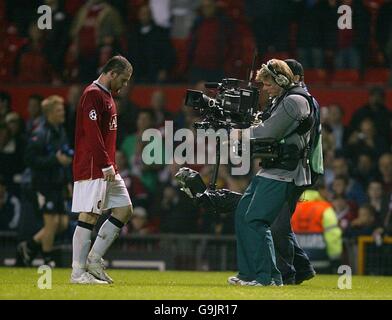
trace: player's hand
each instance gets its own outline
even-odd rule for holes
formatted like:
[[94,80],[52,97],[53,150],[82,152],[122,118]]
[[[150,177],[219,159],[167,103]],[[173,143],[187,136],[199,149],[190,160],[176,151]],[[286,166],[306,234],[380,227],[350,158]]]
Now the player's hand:
[[103,176],[104,181],[106,181],[111,182],[115,180],[115,171],[113,167],[114,166],[110,166],[110,167],[102,169],[103,174],[104,178]]
[[72,162],[72,158],[64,154],[59,150],[58,152],[57,150],[56,157],[57,159],[60,164],[65,167],[70,165]]

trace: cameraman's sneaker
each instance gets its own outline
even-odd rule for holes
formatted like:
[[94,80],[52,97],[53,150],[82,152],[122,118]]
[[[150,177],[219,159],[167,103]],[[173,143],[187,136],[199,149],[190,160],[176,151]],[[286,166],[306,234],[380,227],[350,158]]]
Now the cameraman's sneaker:
[[105,267],[104,265],[104,261],[102,258],[101,260],[97,262],[92,262],[88,257],[86,268],[88,272],[98,279],[105,281],[110,284],[114,282],[112,278],[104,271]]
[[255,286],[260,287],[258,286],[267,287],[271,286],[275,287],[279,286],[279,287],[284,285],[282,284],[277,285],[275,281],[273,281],[269,284],[262,284],[256,281],[256,280],[252,280],[254,281],[245,282],[242,284],[240,285],[249,286]]
[[91,274],[87,272],[83,272],[79,277],[77,277],[72,274],[71,277],[70,282],[73,284],[108,284],[108,282],[107,281],[103,281],[96,278]]
[[236,276],[230,276],[227,281],[229,285],[242,286],[252,286],[254,281],[248,281],[242,280]]
[[227,281],[229,285],[240,285],[240,283],[242,280],[235,276],[232,276],[228,278]]

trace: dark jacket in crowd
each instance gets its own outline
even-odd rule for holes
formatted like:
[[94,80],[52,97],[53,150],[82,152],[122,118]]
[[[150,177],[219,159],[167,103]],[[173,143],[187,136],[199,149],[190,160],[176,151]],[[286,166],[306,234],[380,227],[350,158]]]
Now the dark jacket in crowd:
[[136,25],[134,31],[130,33],[129,42],[129,59],[133,62],[134,66],[135,77],[137,82],[157,82],[158,80],[157,76],[160,71],[164,71],[169,72],[174,65],[176,60],[174,49],[170,42],[169,31],[152,23],[148,26]]
[[51,190],[62,187],[71,180],[70,169],[63,166],[57,161],[56,153],[60,150],[65,154],[71,156],[73,151],[69,146],[65,129],[61,126],[56,128],[45,121],[42,126],[38,127],[33,133],[31,138],[27,146],[25,154],[25,159],[27,166],[31,169],[32,177],[32,186],[37,190],[42,191]]

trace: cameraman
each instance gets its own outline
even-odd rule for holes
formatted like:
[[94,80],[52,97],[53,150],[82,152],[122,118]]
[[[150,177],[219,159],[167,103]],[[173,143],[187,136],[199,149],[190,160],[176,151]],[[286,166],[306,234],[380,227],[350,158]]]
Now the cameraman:
[[[271,226],[271,230],[274,242],[276,253],[276,260],[277,266],[280,271],[281,272],[284,284],[300,284],[304,281],[313,278],[315,275],[315,271],[307,255],[301,247],[300,247],[291,227],[291,218],[296,208],[295,206],[290,208],[286,205],[279,214],[275,221]],[[301,86],[307,92],[307,88],[304,81],[304,70],[302,65],[297,60],[291,59],[286,59],[285,61],[291,70],[294,76],[294,83]],[[297,188],[296,193],[293,199],[296,203],[305,189],[305,187]],[[316,100],[312,97],[318,116],[320,108]]]
[[26,148],[25,159],[27,166],[30,167],[32,174],[32,185],[37,197],[37,203],[40,211],[43,217],[43,226],[32,238],[27,241],[21,242],[18,246],[18,253],[25,265],[29,265],[36,254],[41,250],[45,264],[53,264],[54,260],[52,251],[55,235],[65,230],[68,226],[68,217],[65,213],[64,199],[70,179],[70,166],[72,162],[73,150],[69,148],[67,137],[63,124],[65,119],[64,100],[60,96],[52,95],[43,101],[42,104],[45,120],[40,127],[33,131],[32,136]]
[[272,59],[259,70],[256,77],[257,81],[262,82],[263,88],[272,100],[271,104],[263,114],[262,122],[250,128],[250,137],[268,141],[275,140],[274,147],[278,143],[282,151],[277,159],[261,158],[261,168],[253,179],[240,200],[235,213],[235,223],[237,242],[237,260],[239,271],[237,276],[228,278],[229,284],[249,285],[256,286],[282,285],[282,276],[277,267],[273,240],[270,227],[286,205],[291,212],[295,208],[296,202],[305,185],[311,184],[311,174],[310,167],[306,163],[307,156],[305,152],[310,142],[310,133],[307,128],[311,114],[311,108],[303,88],[294,84],[294,76],[288,65],[282,60]]

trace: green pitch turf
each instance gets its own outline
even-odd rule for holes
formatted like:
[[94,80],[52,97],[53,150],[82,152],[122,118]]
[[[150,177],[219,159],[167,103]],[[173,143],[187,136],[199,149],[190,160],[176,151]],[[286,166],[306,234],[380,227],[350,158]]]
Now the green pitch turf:
[[235,273],[227,272],[188,272],[168,271],[164,272],[154,271],[109,270],[109,274],[114,278],[116,284],[108,285],[73,285],[69,284],[70,269],[53,269],[52,278],[52,289],[39,289],[37,283],[40,276],[35,268],[26,269],[14,268],[0,268],[0,299],[90,299],[115,299],[161,300],[192,299],[212,300],[267,299],[273,300],[292,299],[392,299],[392,277],[376,277],[354,276],[352,280],[352,290],[338,290],[338,275],[319,275],[315,278],[298,286],[272,287],[237,287],[226,285],[226,279]]

